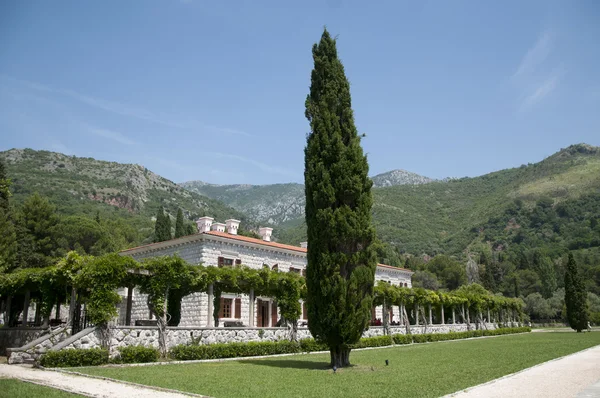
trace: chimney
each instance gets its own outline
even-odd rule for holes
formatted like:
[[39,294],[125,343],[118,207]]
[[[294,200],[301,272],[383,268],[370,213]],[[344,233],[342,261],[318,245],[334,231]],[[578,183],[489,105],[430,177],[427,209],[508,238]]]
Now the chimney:
[[225,229],[226,225],[222,223],[213,223],[212,226],[211,230],[214,231],[221,232],[225,232]]
[[308,242],[304,241],[305,242],[300,242],[300,247],[303,248],[307,249],[308,245]]
[[271,241],[272,230],[274,230],[272,228],[268,227],[260,227],[259,230],[259,234],[262,238],[263,240],[268,242]]
[[226,228],[228,233],[230,234],[237,235],[240,222],[241,221],[233,219],[229,219],[227,220],[226,221]]
[[212,222],[214,221],[214,218],[204,216],[206,217],[201,217],[196,221],[198,232],[198,233],[202,233],[210,231],[211,229]]

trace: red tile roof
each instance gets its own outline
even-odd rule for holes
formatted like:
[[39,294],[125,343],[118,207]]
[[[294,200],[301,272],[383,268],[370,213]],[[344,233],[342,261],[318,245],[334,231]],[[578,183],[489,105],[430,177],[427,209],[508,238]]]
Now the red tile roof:
[[[168,242],[175,242],[192,236],[209,235],[251,243],[282,249],[295,251],[303,253],[307,253],[307,249],[302,247],[278,243],[276,242],[269,242],[259,239],[238,235],[231,234],[226,232],[212,231],[199,234],[190,235],[168,241],[161,242],[144,245],[120,251],[123,253],[142,248],[149,248],[160,244],[164,244]],[[382,264],[377,264],[378,267],[389,268],[413,273],[409,269]]]
[[384,264],[377,264],[378,267],[382,267],[387,268],[404,271],[413,273],[414,272],[409,269],[407,269],[405,268],[392,266]]
[[224,232],[213,231],[209,231],[204,233],[204,234],[222,237],[236,240],[268,246],[283,249],[301,252],[306,253],[307,249],[303,247],[284,244],[273,242],[268,242],[261,239],[252,238],[244,236],[239,235],[235,235]]

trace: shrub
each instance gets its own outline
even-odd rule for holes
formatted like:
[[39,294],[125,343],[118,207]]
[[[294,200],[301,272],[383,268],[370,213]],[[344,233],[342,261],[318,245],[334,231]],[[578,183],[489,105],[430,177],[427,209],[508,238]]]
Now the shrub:
[[300,344],[296,342],[284,341],[276,342],[259,342],[237,343],[224,343],[205,345],[181,345],[171,348],[170,355],[173,359],[180,360],[189,360],[212,359],[242,357],[295,353],[301,352]]
[[351,345],[351,349],[360,348],[375,347],[388,346],[393,344],[393,340],[391,336],[377,336],[375,337],[362,338],[358,343]]
[[[170,357],[177,360],[198,360],[257,356],[318,351],[329,351],[327,346],[312,339],[302,339],[298,343],[289,341],[267,342],[230,343],[224,343],[205,345],[181,345],[171,348]],[[461,339],[473,337],[498,335],[514,333],[530,332],[531,328],[504,328],[495,330],[480,330],[461,332],[452,332],[445,334],[431,334],[380,336],[361,339],[358,343],[351,346],[352,349],[360,348],[389,346],[393,344],[403,344],[420,343]]]
[[412,337],[409,335],[399,334],[397,334],[392,336],[393,340],[395,344],[411,344],[412,342]]
[[51,368],[56,367],[68,367],[91,366],[95,366],[107,364],[109,359],[109,354],[108,350],[99,348],[95,348],[91,349],[66,349],[58,351],[50,351],[43,355],[40,360],[40,364],[45,367]]
[[129,346],[125,347],[119,347],[119,356],[112,361],[115,363],[143,363],[154,362],[158,361],[160,355],[159,351],[155,348],[140,346]]
[[299,341],[300,347],[302,352],[328,351],[329,349],[326,344],[317,342],[313,339],[311,338],[307,338],[309,339],[303,339]]

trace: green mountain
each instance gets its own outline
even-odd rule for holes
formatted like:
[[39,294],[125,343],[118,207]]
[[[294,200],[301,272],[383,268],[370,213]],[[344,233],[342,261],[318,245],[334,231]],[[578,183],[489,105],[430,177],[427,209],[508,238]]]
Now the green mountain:
[[415,186],[399,186],[374,190],[374,221],[380,238],[407,252],[417,254],[424,253],[431,254],[442,253],[459,254],[472,243],[479,241],[491,242],[494,246],[527,243],[531,246],[542,245],[577,247],[573,242],[579,235],[593,240],[599,232],[595,223],[600,217],[600,148],[581,144],[568,147],[538,163],[500,171],[473,178],[464,178]]
[[[396,171],[373,177],[378,183],[374,190],[373,218],[379,237],[399,252],[434,255],[440,253],[464,256],[469,247],[483,241],[505,248],[515,245],[565,247],[575,248],[595,247],[597,238],[596,221],[600,216],[596,203],[600,194],[600,148],[582,144],[563,149],[542,161],[477,177],[435,181],[413,174]],[[304,204],[303,184],[285,184],[258,186],[246,185],[218,186],[197,181],[180,184],[185,188],[218,199],[247,214],[259,223],[268,223],[274,226],[274,238],[280,241],[295,244],[306,239],[303,216]]]
[[93,218],[98,213],[102,219],[119,219],[134,227],[138,234],[134,244],[151,241],[154,228],[154,220],[159,206],[163,206],[174,222],[180,206],[188,223],[205,214],[222,221],[228,218],[237,218],[247,224],[248,218],[243,214],[214,199],[191,192],[137,164],[124,164],[71,156],[53,152],[27,149],[11,149],[0,154],[7,166],[8,175],[12,180],[13,203],[18,205],[24,201],[26,197],[36,192],[49,198],[61,215],[83,215]]

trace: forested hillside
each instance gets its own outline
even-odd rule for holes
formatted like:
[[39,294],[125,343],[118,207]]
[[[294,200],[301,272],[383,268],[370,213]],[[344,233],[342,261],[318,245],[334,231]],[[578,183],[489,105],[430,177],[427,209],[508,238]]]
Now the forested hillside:
[[90,158],[82,158],[51,152],[26,149],[14,149],[0,153],[0,160],[6,164],[6,172],[11,181],[11,204],[18,210],[34,193],[38,193],[42,201],[47,201],[57,215],[66,223],[65,232],[78,230],[79,235],[92,235],[103,234],[97,228],[96,219],[100,219],[115,242],[109,246],[114,250],[153,241],[154,222],[158,209],[162,206],[171,219],[175,220],[178,209],[182,209],[185,221],[189,226],[201,215],[210,215],[222,221],[228,218],[239,218],[246,224],[248,220],[245,215],[215,200],[186,190],[140,165],[101,161]]
[[[540,162],[476,177],[407,185],[374,188],[373,220],[381,243],[377,247],[380,261],[391,265],[407,267],[417,271],[412,280],[417,287],[453,289],[468,282],[481,282],[490,290],[507,296],[524,298],[532,318],[557,319],[562,316],[563,278],[567,252],[573,253],[584,276],[590,296],[590,309],[600,315],[600,241],[600,148],[579,144],[562,150]],[[3,230],[0,248],[16,234],[22,257],[16,264],[40,264],[73,249],[90,254],[101,254],[154,240],[154,220],[160,207],[164,207],[172,221],[181,207],[185,224],[191,229],[193,220],[204,213],[222,221],[232,217],[241,219],[244,229],[255,229],[268,213],[243,214],[216,200],[188,191],[138,165],[128,165],[70,156],[45,151],[11,150],[0,154],[10,180],[12,225],[5,215],[0,216],[0,226]],[[293,183],[261,187],[243,186],[200,186],[230,203],[247,204],[270,211],[270,217],[278,217],[273,234],[275,240],[293,244],[307,239],[300,201],[304,186]]]

